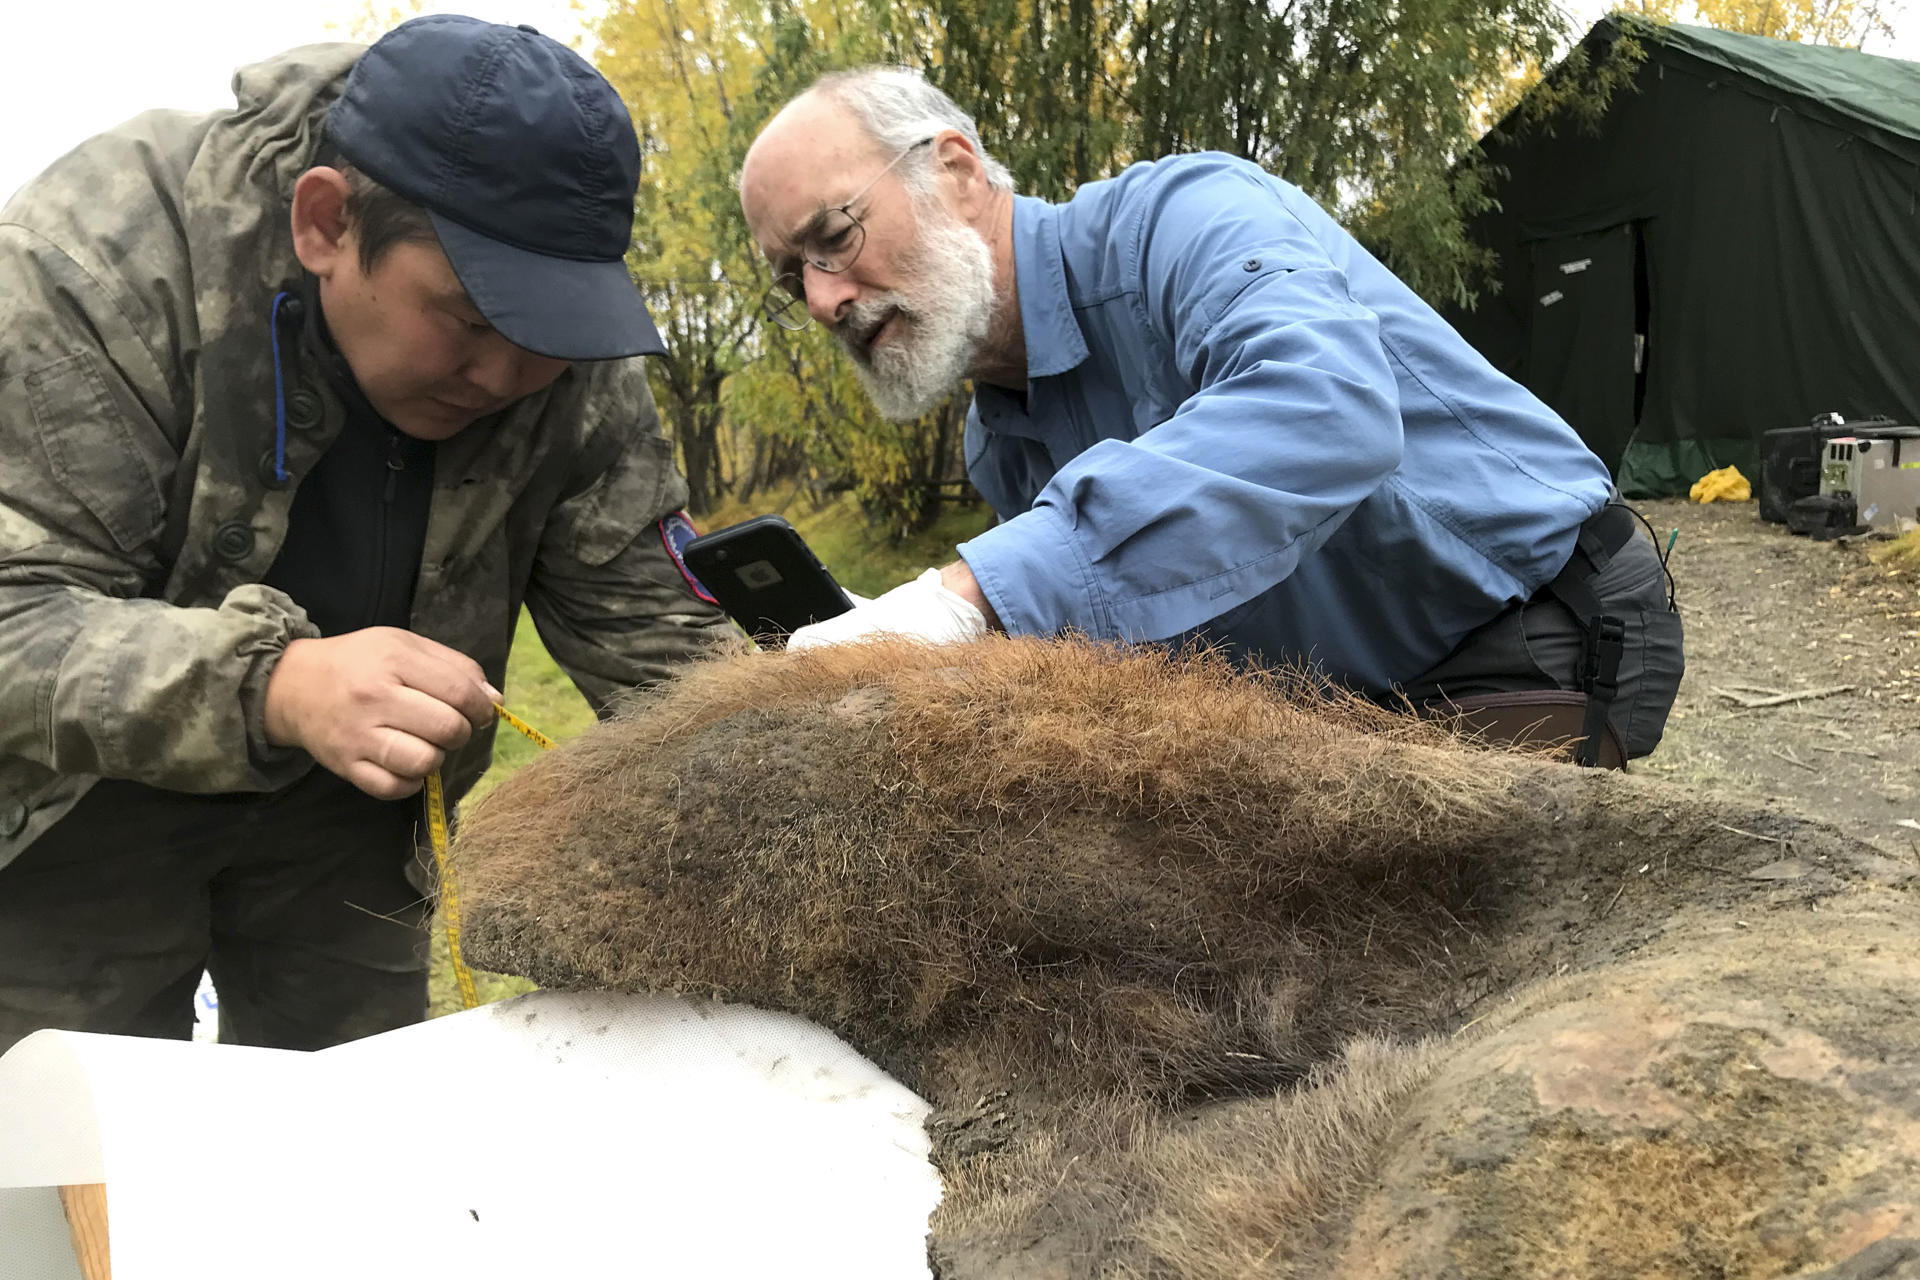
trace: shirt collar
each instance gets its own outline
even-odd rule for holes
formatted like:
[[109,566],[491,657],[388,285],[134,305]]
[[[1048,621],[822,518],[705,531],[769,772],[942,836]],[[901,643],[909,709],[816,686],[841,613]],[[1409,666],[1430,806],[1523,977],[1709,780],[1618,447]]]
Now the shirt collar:
[[1088,358],[1089,350],[1073,309],[1067,286],[1059,225],[1060,207],[1031,197],[1015,196],[1012,218],[1012,239],[1029,378],[1050,377],[1069,371]]
[[363,417],[383,421],[365,397],[350,366],[333,339],[322,308],[317,279],[309,272],[303,272],[298,290],[307,320],[299,338],[306,352],[320,367],[331,386],[349,410]]

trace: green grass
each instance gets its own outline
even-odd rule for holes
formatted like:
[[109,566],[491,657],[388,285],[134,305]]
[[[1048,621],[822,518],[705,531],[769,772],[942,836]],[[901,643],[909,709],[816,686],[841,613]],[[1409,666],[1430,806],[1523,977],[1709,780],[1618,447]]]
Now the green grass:
[[927,568],[943,566],[955,560],[955,545],[984,531],[992,521],[991,511],[984,506],[948,508],[929,529],[898,544],[890,543],[860,520],[849,497],[837,504],[793,520],[794,525],[835,578],[848,590],[871,598],[914,577]]
[[[836,579],[852,592],[872,597],[954,558],[954,546],[989,527],[992,515],[985,506],[951,508],[929,529],[898,546],[870,530],[849,495],[815,511],[785,513]],[[523,612],[517,627],[504,690],[507,708],[534,727],[559,742],[583,732],[596,721],[591,708],[543,647],[529,617]],[[503,724],[497,732],[493,764],[468,797],[477,800],[540,752],[539,747]],[[436,926],[429,983],[430,1017],[460,1011],[461,1003],[448,954],[444,930]],[[534,989],[525,979],[474,971],[476,990],[482,1004]],[[734,505],[700,522],[703,530],[722,527],[763,512]]]
[[[850,494],[816,509],[790,508],[782,512],[843,588],[864,596],[873,597],[918,575],[927,568],[942,566],[955,560],[955,546],[989,528],[993,513],[983,504],[950,504],[930,528],[895,545],[867,523]],[[698,522],[704,533],[765,513],[767,509],[730,502]]]
[[[543,647],[529,615],[523,609],[515,634],[503,691],[507,708],[534,728],[559,742],[585,731],[596,722],[591,707]],[[541,748],[503,722],[496,731],[493,764],[472,790],[469,798],[478,799],[541,752]]]

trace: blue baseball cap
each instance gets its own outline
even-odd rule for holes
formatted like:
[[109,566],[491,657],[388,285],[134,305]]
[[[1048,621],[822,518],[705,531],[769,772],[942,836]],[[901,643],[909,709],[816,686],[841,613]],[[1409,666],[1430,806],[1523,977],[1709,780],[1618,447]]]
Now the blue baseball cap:
[[410,19],[379,40],[357,61],[327,118],[327,136],[345,160],[384,186],[425,209],[456,274],[479,312],[508,341],[538,354],[570,360],[596,360],[665,352],[626,265],[640,165],[639,145],[626,109],[612,86],[578,54],[529,26],[503,26],[452,14]]

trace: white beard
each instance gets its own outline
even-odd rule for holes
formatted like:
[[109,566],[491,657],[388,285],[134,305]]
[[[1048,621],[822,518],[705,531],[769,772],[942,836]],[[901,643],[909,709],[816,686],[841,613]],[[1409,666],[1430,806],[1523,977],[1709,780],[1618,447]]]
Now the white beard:
[[[908,287],[857,302],[834,328],[835,336],[851,357],[871,398],[882,415],[897,422],[915,419],[933,409],[967,378],[989,334],[995,303],[993,259],[989,246],[978,233],[931,201],[917,210],[920,224],[913,249],[901,266]],[[858,340],[893,313],[899,313],[893,342],[863,350]]]

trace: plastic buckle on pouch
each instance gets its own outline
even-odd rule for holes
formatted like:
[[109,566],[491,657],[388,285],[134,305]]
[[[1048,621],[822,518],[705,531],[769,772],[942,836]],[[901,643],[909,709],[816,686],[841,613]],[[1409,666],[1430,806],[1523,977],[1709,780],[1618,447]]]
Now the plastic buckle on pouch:
[[1609,700],[1617,690],[1618,667],[1624,654],[1625,628],[1623,620],[1615,616],[1602,614],[1589,621],[1582,684],[1588,693],[1603,688]]

